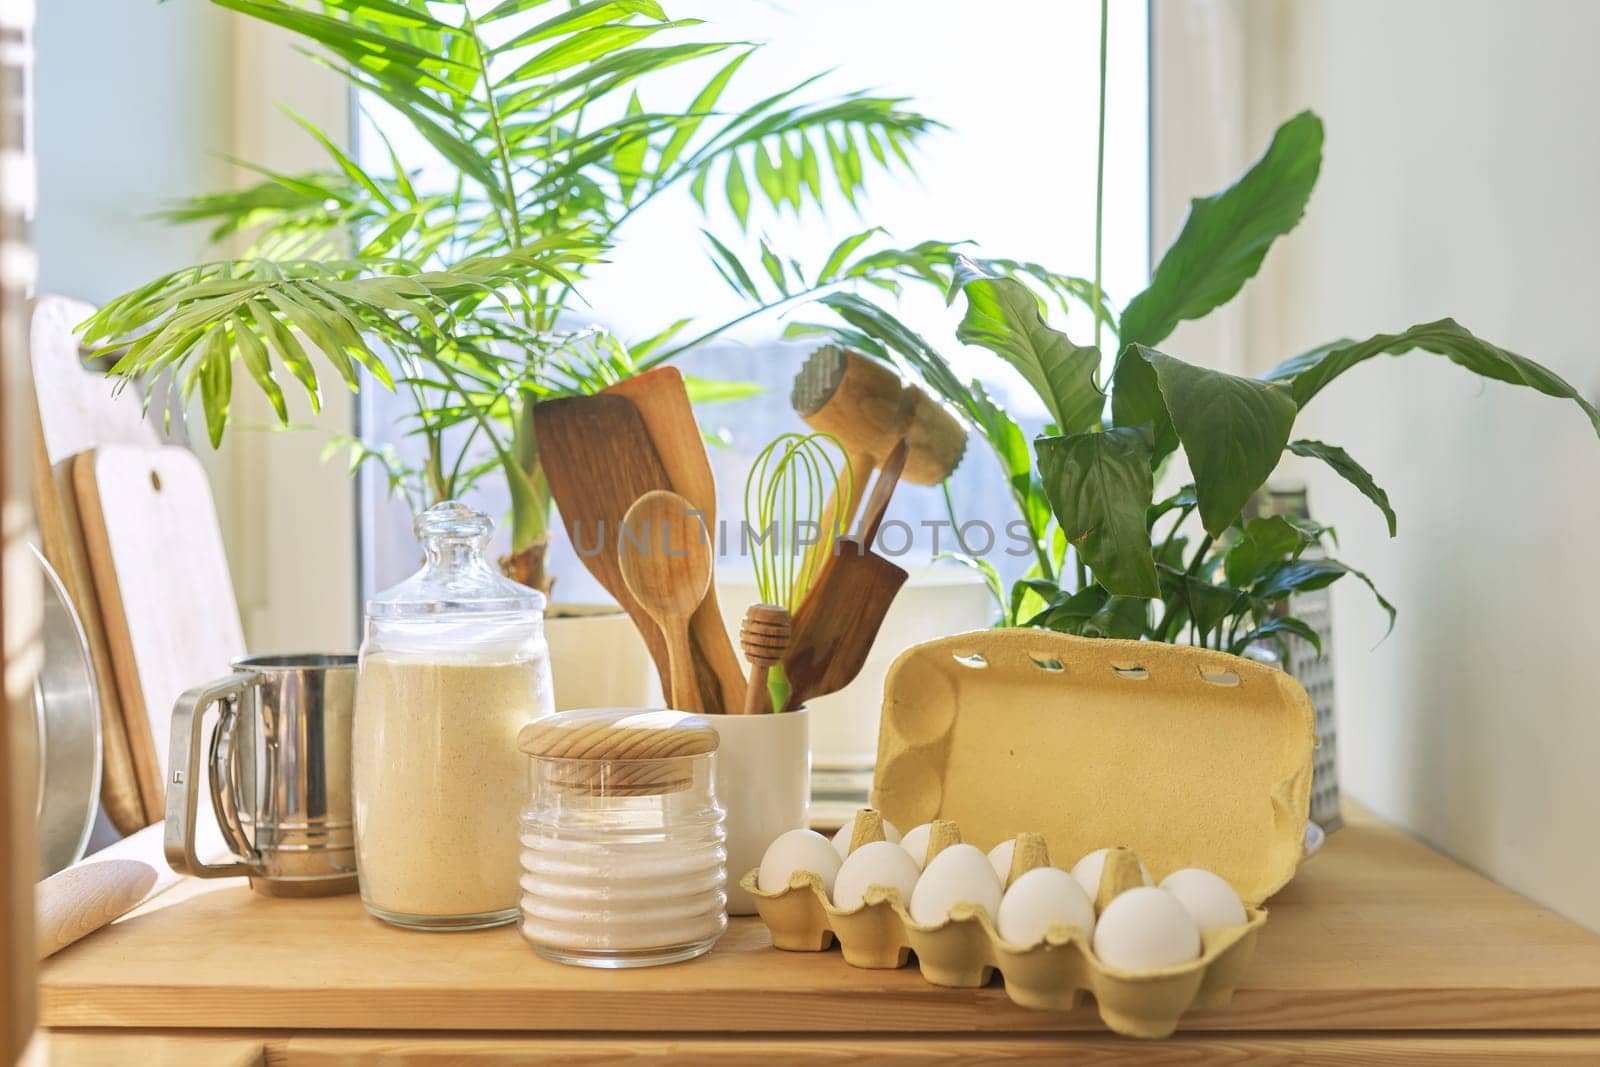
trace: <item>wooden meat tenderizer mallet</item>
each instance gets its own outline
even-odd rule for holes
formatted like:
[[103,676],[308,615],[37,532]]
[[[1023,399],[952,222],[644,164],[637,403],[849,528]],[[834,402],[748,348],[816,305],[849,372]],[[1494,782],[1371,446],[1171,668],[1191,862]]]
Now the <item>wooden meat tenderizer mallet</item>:
[[740,638],[741,648],[751,668],[743,709],[744,714],[758,714],[769,710],[771,703],[768,685],[769,669],[780,662],[789,644],[791,625],[790,612],[783,607],[769,604],[756,604],[749,608],[741,625]]
[[887,364],[829,344],[817,350],[807,360],[795,378],[790,400],[795,411],[812,430],[833,435],[845,452],[850,472],[849,497],[831,502],[822,515],[822,528],[849,529],[871,475],[903,436],[910,446],[903,479],[914,485],[935,485],[945,480],[959,465],[967,443],[963,425],[942,405],[905,383]]

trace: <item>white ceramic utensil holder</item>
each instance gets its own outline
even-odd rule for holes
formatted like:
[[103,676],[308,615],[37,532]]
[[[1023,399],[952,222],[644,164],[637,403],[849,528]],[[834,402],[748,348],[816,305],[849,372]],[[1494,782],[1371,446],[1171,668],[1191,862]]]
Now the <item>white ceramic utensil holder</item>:
[[721,739],[715,763],[717,796],[726,812],[728,889],[728,914],[749,915],[757,913],[754,899],[736,884],[737,875],[759,865],[764,851],[774,838],[789,830],[808,826],[810,794],[810,712],[804,708],[794,712],[753,715],[720,715],[712,720]]
[[545,623],[554,686],[556,710],[617,707],[651,708],[664,705],[659,677],[651,657],[631,618],[614,604],[555,603],[547,611]]

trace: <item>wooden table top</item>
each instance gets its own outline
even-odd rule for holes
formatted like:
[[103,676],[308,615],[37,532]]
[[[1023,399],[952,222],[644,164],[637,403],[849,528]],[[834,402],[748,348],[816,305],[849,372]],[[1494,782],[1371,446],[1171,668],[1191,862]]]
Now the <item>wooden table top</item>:
[[[897,971],[861,970],[846,965],[836,949],[816,954],[776,952],[759,920],[737,919],[714,951],[699,961],[617,973],[556,965],[537,957],[512,927],[457,935],[399,931],[365,915],[356,896],[311,900],[273,899],[253,894],[241,881],[187,882],[40,965],[40,1024],[47,1027],[99,1027],[396,1030],[779,1032],[1027,1031],[1101,1029],[1092,1004],[1068,1014],[1037,1013],[1012,1005],[997,981],[983,990],[952,990],[928,986],[913,965]],[[1358,812],[1276,898],[1246,978],[1228,1008],[1185,1015],[1180,1030],[1273,1030],[1600,1029],[1600,935],[1564,920]]]

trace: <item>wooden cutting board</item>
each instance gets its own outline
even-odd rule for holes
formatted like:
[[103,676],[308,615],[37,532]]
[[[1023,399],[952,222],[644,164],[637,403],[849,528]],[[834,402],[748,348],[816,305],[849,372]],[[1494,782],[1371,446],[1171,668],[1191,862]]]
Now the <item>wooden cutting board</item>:
[[153,427],[144,419],[138,396],[114,396],[114,383],[84,366],[74,327],[95,310],[84,302],[47,294],[36,299],[30,325],[30,350],[37,418],[33,433],[34,499],[42,550],[66,585],[85,629],[99,694],[104,755],[101,800],[108,818],[119,832],[130,833],[163,817],[161,806],[147,807],[123,722],[121,702],[85,548],[70,470],[75,455],[103,444],[120,443],[152,447],[159,444]]
[[213,500],[204,468],[191,452],[175,446],[108,445],[80,455],[73,462],[74,489],[83,524],[84,538],[123,708],[124,721],[144,800],[162,810],[172,706],[184,691],[228,673],[230,660],[245,654],[245,643]]

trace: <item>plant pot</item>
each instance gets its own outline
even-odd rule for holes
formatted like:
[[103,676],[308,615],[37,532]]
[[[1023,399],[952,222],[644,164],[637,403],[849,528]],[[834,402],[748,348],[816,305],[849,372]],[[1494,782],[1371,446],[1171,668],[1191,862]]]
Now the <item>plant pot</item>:
[[546,615],[545,626],[550,655],[556,711],[588,708],[665,707],[658,675],[650,655],[631,619],[615,604],[553,604]]
[[[994,622],[994,601],[981,575],[963,566],[925,566],[911,570],[907,581],[894,600],[858,677],[841,691],[810,700],[812,759],[812,817],[817,826],[840,826],[868,803],[876,757],[884,681],[891,664],[907,648],[948,635],[984,629]],[[736,642],[744,606],[759,601],[750,572],[735,572],[719,578],[719,595],[725,622]],[[730,868],[730,883],[741,875]]]
[[808,826],[810,794],[810,712],[803,708],[795,712],[755,715],[723,715],[712,718],[721,740],[715,757],[715,777],[718,800],[726,812],[728,892],[729,915],[756,914],[755,900],[736,883],[748,871],[758,866],[769,843],[783,832]]

